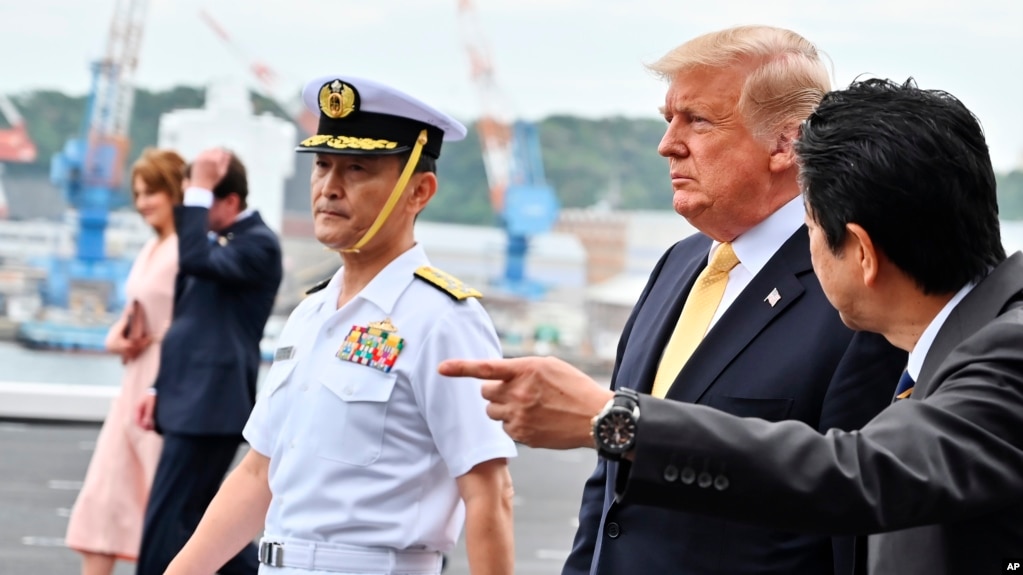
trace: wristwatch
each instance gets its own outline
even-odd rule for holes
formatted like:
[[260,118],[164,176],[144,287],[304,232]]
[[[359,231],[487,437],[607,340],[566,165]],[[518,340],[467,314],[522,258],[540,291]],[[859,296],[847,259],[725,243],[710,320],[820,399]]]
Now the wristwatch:
[[639,397],[635,389],[621,388],[616,390],[615,395],[598,415],[593,418],[592,425],[592,433],[598,454],[608,460],[618,461],[635,446],[636,432],[640,414],[638,402]]

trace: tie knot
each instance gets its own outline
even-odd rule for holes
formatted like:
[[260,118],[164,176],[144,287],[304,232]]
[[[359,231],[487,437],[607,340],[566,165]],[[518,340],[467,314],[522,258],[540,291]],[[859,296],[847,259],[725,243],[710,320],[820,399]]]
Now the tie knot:
[[708,266],[711,271],[719,273],[726,273],[732,270],[739,262],[730,242],[721,243],[710,259]]

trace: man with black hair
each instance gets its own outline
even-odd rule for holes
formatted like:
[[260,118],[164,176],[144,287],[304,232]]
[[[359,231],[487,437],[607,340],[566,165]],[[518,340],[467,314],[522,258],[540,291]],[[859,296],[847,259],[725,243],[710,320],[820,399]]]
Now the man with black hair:
[[[796,147],[814,267],[828,298],[849,327],[883,334],[892,344],[909,352],[909,363],[895,391],[892,404],[859,430],[820,432],[798,421],[769,422],[641,394],[636,399],[615,396],[566,364],[554,359],[528,358],[494,362],[453,361],[440,366],[443,374],[502,379],[484,387],[491,415],[501,419],[512,436],[539,447],[596,447],[607,457],[623,461],[615,480],[615,497],[624,502],[689,511],[706,517],[813,533],[868,535],[857,541],[857,572],[878,575],[969,575],[1005,572],[1005,562],[1023,549],[1023,252],[1007,258],[1000,239],[995,177],[979,120],[951,94],[883,80],[866,80],[828,94],[802,127]],[[539,410],[521,398],[550,397]]]
[[[150,395],[139,405],[138,424],[163,434],[164,442],[146,511],[137,571],[138,575],[161,575],[194,531],[236,455],[243,438],[241,433],[255,402],[260,356],[259,344],[282,278],[282,257],[278,238],[247,203],[248,188],[245,167],[232,153],[219,148],[202,151],[188,168],[184,205],[175,207],[179,270],[176,280],[172,320],[161,344],[161,365]],[[254,574],[258,570],[257,551],[251,544],[223,566],[223,575]]]
[[318,133],[300,143],[297,152],[316,154],[310,180],[314,230],[318,242],[339,254],[343,265],[332,277],[311,288],[280,333],[274,361],[243,435],[253,448],[225,482],[195,534],[168,570],[168,575],[209,575],[237,550],[262,532],[259,550],[260,572],[288,575],[317,572],[436,575],[443,569],[443,553],[453,549],[464,527],[468,563],[473,574],[508,575],[513,574],[512,487],[506,459],[517,454],[513,441],[487,416],[479,382],[459,381],[437,374],[436,364],[449,357],[500,358],[497,334],[474,289],[434,267],[415,238],[414,221],[438,191],[436,164],[443,142],[463,139],[467,130],[459,122],[405,92],[373,80],[342,75],[318,78],[307,84],[303,94],[308,109],[319,115]]

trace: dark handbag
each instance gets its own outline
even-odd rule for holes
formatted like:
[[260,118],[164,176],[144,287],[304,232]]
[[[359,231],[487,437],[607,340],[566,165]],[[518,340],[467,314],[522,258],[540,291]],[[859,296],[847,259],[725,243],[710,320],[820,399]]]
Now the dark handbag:
[[122,333],[125,338],[132,341],[136,341],[144,339],[148,335],[147,326],[144,309],[138,300],[132,300],[131,307]]

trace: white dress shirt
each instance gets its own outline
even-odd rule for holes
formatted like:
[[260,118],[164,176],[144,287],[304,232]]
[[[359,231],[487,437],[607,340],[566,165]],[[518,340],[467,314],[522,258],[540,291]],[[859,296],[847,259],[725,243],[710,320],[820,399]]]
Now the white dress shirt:
[[[805,222],[805,210],[801,194],[788,202],[765,219],[732,242],[733,249],[740,262],[729,274],[724,293],[717,309],[708,327],[708,331],[717,321],[745,288],[781,247]],[[720,242],[714,241],[711,247],[710,254],[719,246]]]

